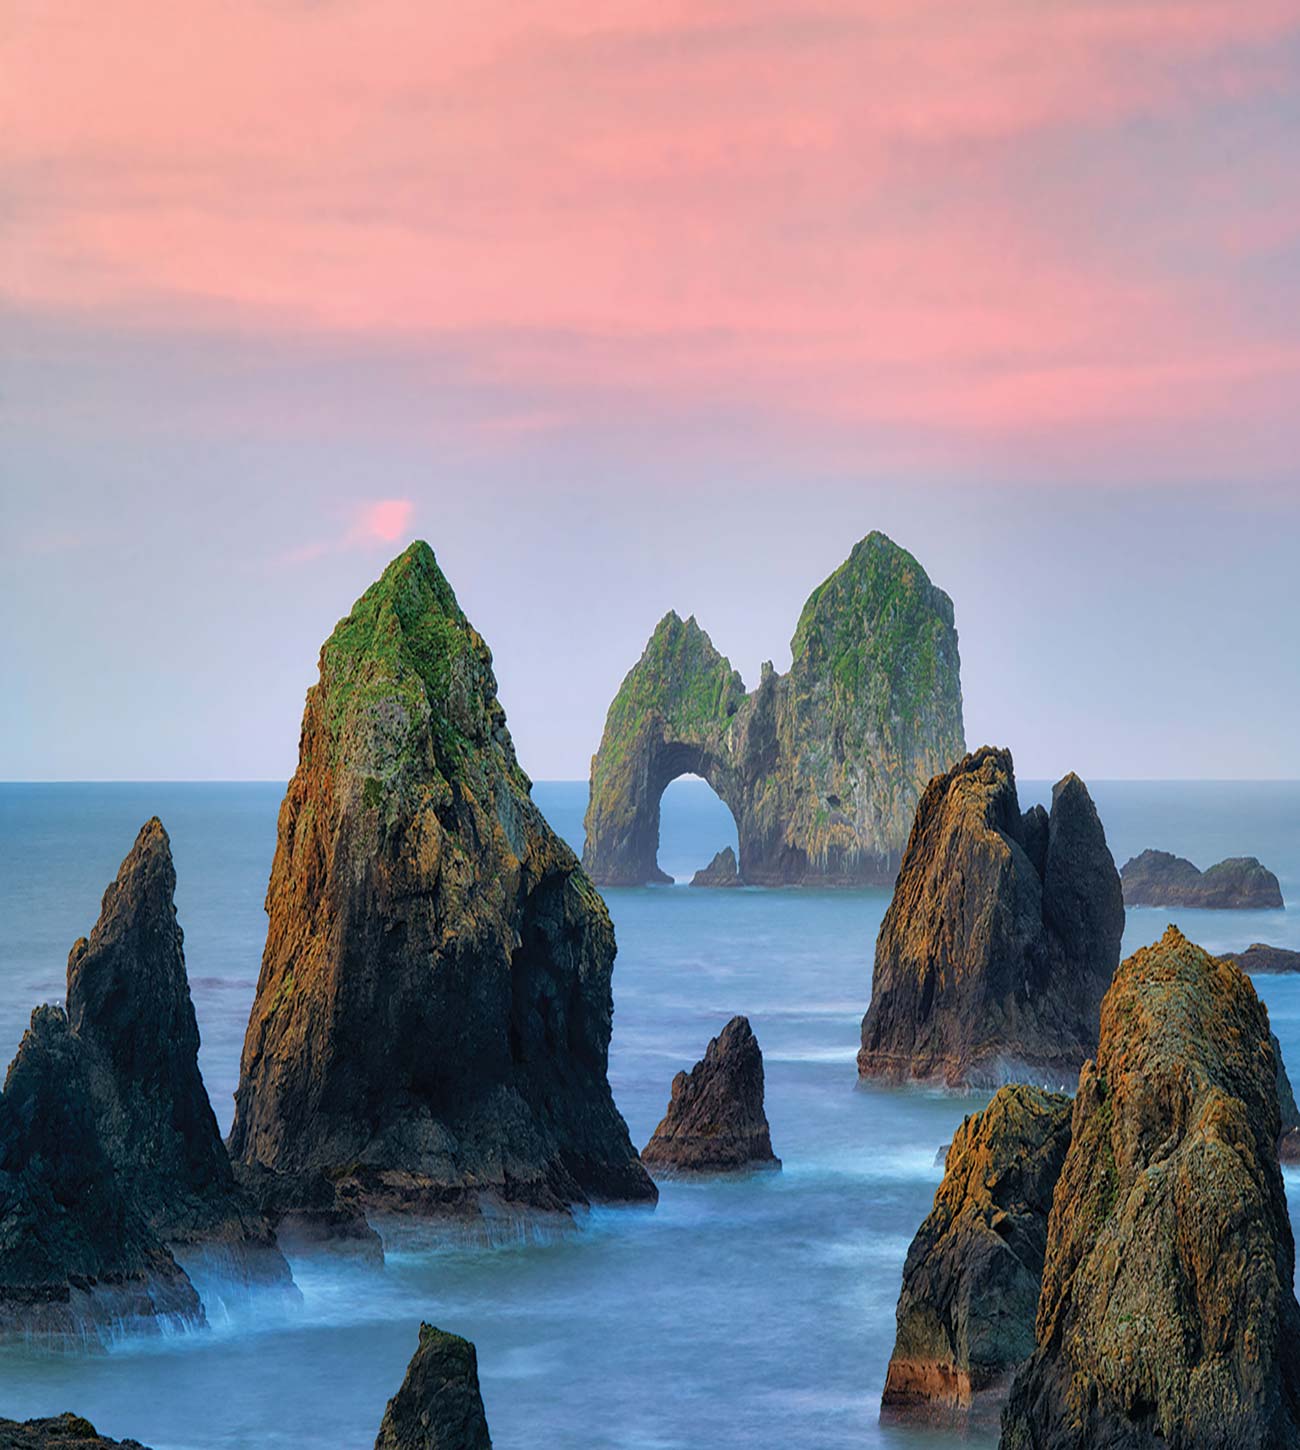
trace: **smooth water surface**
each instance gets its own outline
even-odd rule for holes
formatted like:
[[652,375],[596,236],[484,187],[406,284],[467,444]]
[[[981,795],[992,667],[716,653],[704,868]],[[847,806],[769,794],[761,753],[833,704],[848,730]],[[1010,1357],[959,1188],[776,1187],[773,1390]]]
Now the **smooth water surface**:
[[[936,1432],[881,1428],[878,1411],[904,1254],[940,1179],[935,1152],[982,1099],[915,1090],[857,1089],[854,1058],[886,892],[700,891],[680,886],[606,892],[619,937],[610,1079],[635,1141],[644,1144],[664,1109],[673,1072],[690,1064],[733,1012],[749,1014],[765,1053],[771,1135],[784,1172],[696,1184],[666,1183],[656,1211],[603,1209],[583,1216],[575,1230],[485,1244],[403,1234],[380,1271],[325,1257],[294,1263],[305,1301],[296,1312],[256,1304],[202,1332],[78,1358],[10,1349],[0,1353],[0,1414],[24,1417],[74,1408],[106,1432],[167,1450],[195,1447],[368,1447],[414,1346],[421,1317],[475,1339],[493,1441],[499,1447],[924,1447],[959,1443]],[[281,785],[144,784],[0,786],[0,1055],[10,1058],[34,1003],[62,999],[66,951],[94,923],[100,896],[147,815],[159,813],[172,836],[189,971],[203,1038],[202,1068],[224,1130],[265,933],[263,902]],[[1281,876],[1286,913],[1179,912],[1180,926],[1210,949],[1240,948],[1255,940],[1300,948],[1300,784],[1099,783],[1092,786],[1118,863],[1147,845],[1179,851],[1204,866],[1229,854],[1256,854]],[[701,782],[681,781],[665,795],[661,865],[681,882],[736,836],[728,811]],[[1257,978],[1289,1060],[1300,1066],[1300,978]],[[538,783],[534,795],[557,829],[580,850],[585,784]],[[1130,912],[1125,951],[1158,937],[1168,913]],[[1051,798],[1046,784],[1021,783],[1022,804]],[[1288,1175],[1294,1216],[1300,1209],[1300,1176]]]

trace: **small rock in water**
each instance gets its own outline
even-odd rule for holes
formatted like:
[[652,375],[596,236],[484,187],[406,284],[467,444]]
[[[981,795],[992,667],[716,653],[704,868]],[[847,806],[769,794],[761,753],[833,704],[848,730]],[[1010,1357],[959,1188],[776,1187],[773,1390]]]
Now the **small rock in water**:
[[1232,961],[1244,971],[1250,974],[1276,974],[1300,972],[1300,952],[1255,942],[1242,952],[1220,954],[1224,959]]
[[1254,857],[1229,858],[1201,871],[1190,861],[1167,852],[1149,849],[1125,863],[1121,871],[1125,903],[1130,906],[1217,909],[1281,909],[1284,905],[1278,878]]
[[409,1365],[402,1386],[388,1403],[375,1444],[375,1450],[490,1450],[491,1444],[478,1379],[476,1352],[473,1343],[425,1323],[420,1326],[418,1347]]
[[649,1166],[672,1171],[720,1172],[755,1167],[780,1168],[780,1160],[773,1154],[764,1105],[764,1076],[761,1050],[746,1017],[736,1015],[709,1044],[703,1059],[689,1072],[679,1072],[674,1079],[667,1112],[640,1157]]
[[101,1436],[90,1421],[80,1416],[66,1412],[57,1416],[21,1422],[0,1418],[0,1450],[146,1450],[136,1440],[114,1440]]
[[709,865],[695,872],[690,883],[692,887],[725,888],[743,886],[733,847],[727,846],[717,853]]

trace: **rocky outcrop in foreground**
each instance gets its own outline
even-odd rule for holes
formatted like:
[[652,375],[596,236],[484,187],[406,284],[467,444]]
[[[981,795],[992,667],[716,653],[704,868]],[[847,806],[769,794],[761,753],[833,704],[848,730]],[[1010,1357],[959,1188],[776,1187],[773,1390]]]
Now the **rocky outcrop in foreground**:
[[858,1066],[862,1078],[939,1081],[951,1086],[991,1086],[1018,1079],[1071,1088],[1082,1063],[1096,1047],[1100,1002],[1118,962],[1124,915],[1120,884],[1099,818],[1084,783],[1072,774],[1055,785],[1050,816],[1040,805],[1021,815],[1010,752],[984,747],[929,783],[919,805],[897,884],[878,937],[870,1007],[864,1019]]
[[488,647],[463,614],[428,545],[416,543],[393,561],[326,641],[303,717],[299,763],[280,810],[276,851],[267,895],[268,937],[242,1057],[230,1148],[240,1163],[289,1180],[262,1201],[313,1206],[322,1173],[346,1201],[380,1211],[473,1211],[484,1198],[524,1209],[560,1209],[595,1198],[652,1201],[657,1196],[613,1101],[607,1077],[615,941],[606,906],[568,847],[553,833],[532,799],[498,700]]
[[897,1312],[897,1335],[881,1406],[889,1414],[969,1410],[975,1401],[996,1402],[1034,1346],[1034,1330],[1053,1191],[1070,1141],[1071,1099],[1023,1085],[1000,1088],[985,1111],[967,1118],[954,1136],[934,1206],[909,1248]]
[[764,1076],[761,1049],[746,1017],[736,1015],[708,1045],[705,1055],[690,1072],[679,1071],[673,1080],[668,1110],[642,1153],[642,1161],[653,1169],[675,1172],[716,1172],[752,1168],[780,1168],[780,1160],[773,1154],[764,1105]]
[[695,872],[690,883],[691,887],[724,888],[738,887],[744,884],[740,877],[734,850],[729,845],[717,853],[708,866]]
[[289,1285],[292,1276],[267,1223],[238,1188],[198,1066],[199,1034],[185,967],[182,933],[174,905],[176,878],[168,835],[156,816],[145,824],[103,898],[101,914],[89,938],[75,943],[67,965],[68,1022],[82,1049],[98,1137],[125,1195],[162,1239],[179,1251],[201,1252],[241,1278]]
[[1300,972],[1300,952],[1259,943],[1254,943],[1242,952],[1221,954],[1223,959],[1231,961],[1247,974],[1277,974]]
[[473,1343],[425,1323],[420,1326],[418,1348],[408,1367],[402,1386],[386,1407],[374,1450],[490,1450],[491,1444],[478,1379],[476,1351]]
[[57,1416],[20,1422],[0,1418],[0,1450],[52,1450],[56,1446],[66,1450],[145,1450],[136,1440],[117,1441],[101,1436],[87,1419],[70,1413],[65,1413]]
[[1229,858],[1201,871],[1190,861],[1164,851],[1147,850],[1126,862],[1121,871],[1125,903],[1130,906],[1220,909],[1265,909],[1282,908],[1284,904],[1278,879],[1254,857]]
[[931,584],[916,558],[881,534],[872,532],[807,600],[792,641],[791,670],[779,676],[768,662],[752,693],[695,621],[671,612],[662,619],[610,705],[599,749],[592,762],[583,864],[599,885],[636,885],[669,880],[657,866],[661,795],[672,779],[690,772],[704,777],[732,810],[739,836],[739,875],[751,885],[888,883],[893,880],[921,788],[936,772],[946,769],[964,750],[957,636],[950,597]]
[[1279,1127],[1277,1069],[1265,1010],[1244,973],[1199,949],[1171,926],[1160,942],[1125,960],[1103,1005],[1100,1048],[1080,1076],[1069,1149],[1054,1198],[1033,1356],[1018,1374],[1003,1419],[1002,1450],[1140,1450],[1282,1450],[1300,1445],[1300,1309],[1294,1293],[1294,1246],[1276,1150]]
[[191,1282],[122,1187],[100,1139],[83,1050],[60,1007],[38,1006],[7,1074],[0,1102],[0,1333],[54,1342],[113,1337],[131,1331],[156,1332],[162,1324],[202,1324],[205,1315]]

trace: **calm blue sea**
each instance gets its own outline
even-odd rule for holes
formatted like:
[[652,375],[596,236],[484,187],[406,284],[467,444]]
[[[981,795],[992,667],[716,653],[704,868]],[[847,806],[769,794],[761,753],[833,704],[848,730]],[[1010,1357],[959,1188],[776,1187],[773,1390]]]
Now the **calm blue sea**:
[[[785,1171],[732,1182],[666,1185],[657,1211],[597,1210],[570,1233],[521,1243],[402,1243],[381,1271],[317,1259],[294,1264],[305,1302],[289,1315],[260,1306],[216,1318],[211,1331],[82,1357],[0,1352],[0,1414],[23,1417],[75,1408],[107,1432],[165,1450],[367,1448],[413,1349],[422,1317],[476,1340],[493,1441],[502,1450],[544,1447],[928,1447],[956,1443],[942,1434],[882,1429],[877,1418],[903,1258],[940,1178],[935,1151],[982,1098],[856,1087],[854,1058],[885,892],[695,891],[682,887],[607,892],[619,936],[611,1081],[636,1143],[643,1144],[664,1110],[670,1081],[734,1012],[748,1013],[765,1053],[772,1139]],[[10,1058],[34,1003],[62,999],[67,949],[93,925],[102,891],[147,815],[159,813],[171,835],[179,877],[178,905],[203,1041],[202,1066],[222,1126],[228,1128],[243,1032],[257,977],[265,926],[262,906],[282,787],[270,784],[0,785],[0,1057]],[[1285,913],[1180,913],[1179,925],[1210,949],[1235,949],[1256,940],[1300,948],[1300,782],[1280,784],[1093,783],[1117,861],[1149,845],[1184,853],[1203,866],[1230,854],[1256,854],[1279,874],[1289,906]],[[665,796],[661,865],[681,882],[735,836],[728,812],[700,781],[678,781]],[[1300,1070],[1300,979],[1257,978],[1290,1063]],[[556,828],[580,850],[585,783],[538,783],[534,794]],[[1151,909],[1129,913],[1126,951],[1157,938],[1169,916]],[[1046,783],[1021,783],[1022,803],[1050,797]],[[1300,1214],[1300,1175],[1288,1176],[1293,1218]]]

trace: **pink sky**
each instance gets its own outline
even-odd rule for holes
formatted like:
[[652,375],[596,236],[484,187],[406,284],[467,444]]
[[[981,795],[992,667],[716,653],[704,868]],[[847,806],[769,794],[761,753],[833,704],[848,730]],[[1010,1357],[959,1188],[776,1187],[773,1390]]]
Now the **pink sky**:
[[1295,399],[1300,382],[1299,0],[1222,0],[774,5],[761,3],[305,4],[125,4],[20,4],[6,44],[14,53],[0,147],[11,210],[2,290],[10,311],[62,327],[248,339],[305,349],[450,347],[482,397],[472,427],[511,440],[609,417],[710,409],[844,449],[888,438],[891,458],[992,457],[1020,469],[1123,454],[1157,478],[1196,476],[1209,456],[1241,477],[1278,478],[1296,455]]

